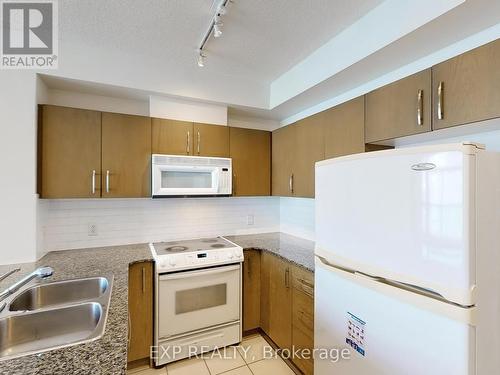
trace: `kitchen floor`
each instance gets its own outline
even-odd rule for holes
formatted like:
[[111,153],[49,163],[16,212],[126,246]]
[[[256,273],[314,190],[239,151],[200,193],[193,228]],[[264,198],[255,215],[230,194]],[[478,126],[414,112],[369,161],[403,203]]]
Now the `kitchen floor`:
[[162,374],[175,375],[214,375],[218,374],[231,375],[293,375],[295,374],[281,358],[263,358],[264,352],[264,346],[269,345],[261,335],[257,334],[244,337],[240,347],[234,346],[226,348],[225,358],[221,358],[223,350],[216,354],[215,352],[203,354],[203,357],[188,359],[173,363],[159,369],[153,369],[145,367],[141,367],[128,371],[127,374],[142,375],[158,375]]

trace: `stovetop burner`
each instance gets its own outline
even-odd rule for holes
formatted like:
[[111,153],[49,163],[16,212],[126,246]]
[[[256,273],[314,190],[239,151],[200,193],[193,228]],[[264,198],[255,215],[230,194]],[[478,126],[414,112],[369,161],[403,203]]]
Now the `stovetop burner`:
[[233,244],[221,237],[215,238],[210,238],[176,241],[154,243],[153,246],[158,256],[159,255],[166,255],[178,253],[182,253],[215,250],[234,247],[234,244]]
[[171,246],[164,249],[165,251],[170,252],[180,252],[188,250],[188,247],[184,246],[174,245],[176,246]]

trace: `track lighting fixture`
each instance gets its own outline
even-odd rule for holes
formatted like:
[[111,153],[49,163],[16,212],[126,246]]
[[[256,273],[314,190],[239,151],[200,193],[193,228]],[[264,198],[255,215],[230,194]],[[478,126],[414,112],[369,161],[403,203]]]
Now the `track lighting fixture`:
[[214,38],[219,38],[222,34],[222,27],[223,25],[222,20],[222,16],[227,15],[227,5],[231,0],[221,0],[218,6],[210,24],[209,28],[206,33],[197,51],[197,63],[199,67],[204,67],[205,63],[206,56],[203,52],[205,46],[209,39],[212,34]]

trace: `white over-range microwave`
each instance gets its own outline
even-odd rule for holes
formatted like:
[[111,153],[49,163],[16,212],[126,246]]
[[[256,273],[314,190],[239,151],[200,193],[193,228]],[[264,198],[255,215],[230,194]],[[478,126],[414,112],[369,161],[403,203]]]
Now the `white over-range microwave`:
[[200,196],[230,196],[232,193],[232,158],[205,157],[152,154],[152,198],[167,197]]

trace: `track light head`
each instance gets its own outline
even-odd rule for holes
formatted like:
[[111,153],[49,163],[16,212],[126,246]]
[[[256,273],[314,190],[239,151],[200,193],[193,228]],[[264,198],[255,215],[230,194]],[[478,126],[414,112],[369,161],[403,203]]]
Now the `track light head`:
[[222,34],[222,23],[218,22],[217,21],[214,25],[213,30],[213,34],[215,38],[219,38]]
[[205,62],[206,56],[200,49],[199,51],[198,57],[197,59],[197,63],[199,67],[203,67],[205,66]]
[[218,15],[222,16],[226,14],[227,12],[227,7],[225,5],[221,4],[218,8],[217,13]]

